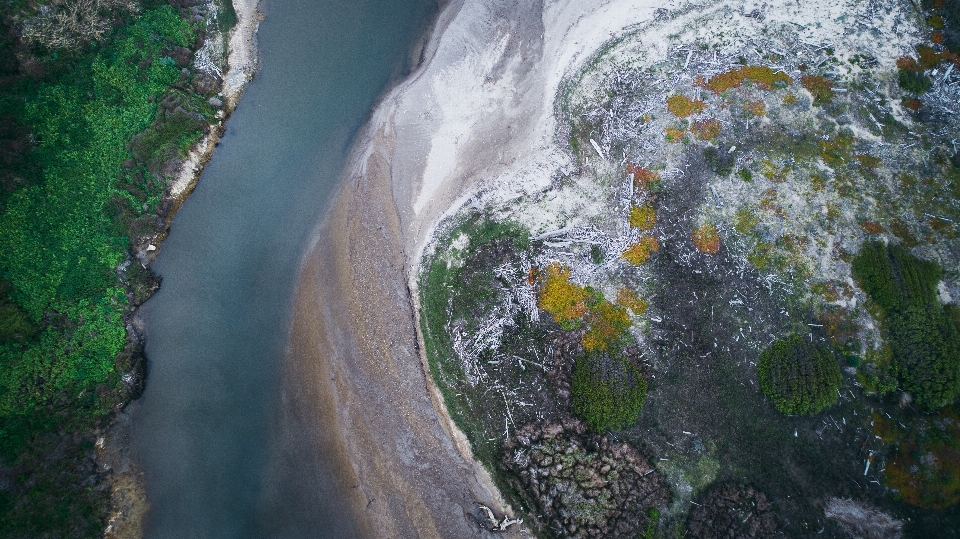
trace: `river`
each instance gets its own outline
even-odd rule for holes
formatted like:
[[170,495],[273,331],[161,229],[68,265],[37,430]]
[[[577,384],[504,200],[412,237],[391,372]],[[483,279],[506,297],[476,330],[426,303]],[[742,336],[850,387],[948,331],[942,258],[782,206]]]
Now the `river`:
[[352,140],[385,89],[410,69],[411,48],[428,27],[437,7],[429,0],[264,0],[260,7],[266,16],[258,34],[262,70],[246,90],[195,190],[177,214],[152,269],[163,277],[162,289],[142,307],[147,339],[148,375],[145,393],[133,408],[132,447],[135,460],[145,474],[150,509],[145,532],[150,538],[355,537],[355,520],[343,504],[338,472],[294,426],[276,425],[286,417],[281,411],[280,368],[287,344],[292,300],[299,264],[313,229],[322,217],[340,177]]

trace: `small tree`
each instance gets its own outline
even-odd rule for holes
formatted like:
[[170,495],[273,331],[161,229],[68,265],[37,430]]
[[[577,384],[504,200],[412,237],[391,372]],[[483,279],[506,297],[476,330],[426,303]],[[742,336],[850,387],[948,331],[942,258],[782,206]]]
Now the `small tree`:
[[767,397],[771,399],[778,410],[785,414],[813,415],[836,402],[838,389],[841,383],[841,375],[839,365],[829,348],[816,346],[796,334],[785,339],[777,340],[760,355],[758,369],[760,388]]
[[637,370],[622,353],[588,353],[576,359],[571,390],[574,411],[587,422],[594,431],[601,432],[628,427],[635,423],[645,401],[647,389],[646,382]]

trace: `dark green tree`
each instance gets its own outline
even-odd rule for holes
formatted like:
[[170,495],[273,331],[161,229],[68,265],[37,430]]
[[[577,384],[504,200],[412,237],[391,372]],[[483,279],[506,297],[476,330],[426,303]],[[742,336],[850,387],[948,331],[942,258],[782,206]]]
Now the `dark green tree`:
[[811,343],[796,334],[785,339],[777,340],[760,355],[758,368],[760,387],[764,394],[771,399],[778,410],[783,414],[813,415],[834,404],[837,399],[837,390],[841,383],[840,367],[831,350]]
[[574,411],[587,422],[592,429],[598,432],[619,429],[634,425],[646,399],[647,386],[646,381],[622,352],[597,352],[584,354],[577,358],[574,367],[572,386],[572,398]]
[[852,263],[853,274],[861,287],[881,310],[886,320],[890,345],[893,352],[894,373],[904,390],[913,394],[918,404],[929,410],[939,408],[954,401],[960,392],[960,331],[938,300],[937,286],[942,276],[942,270],[937,264],[919,259],[900,245],[891,246],[875,241],[866,243]]

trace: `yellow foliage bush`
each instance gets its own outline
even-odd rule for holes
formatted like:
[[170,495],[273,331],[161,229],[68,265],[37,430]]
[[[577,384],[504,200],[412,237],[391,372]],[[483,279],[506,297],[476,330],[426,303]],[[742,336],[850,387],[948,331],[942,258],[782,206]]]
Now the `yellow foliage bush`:
[[711,78],[706,82],[705,87],[718,94],[735,87],[740,87],[744,81],[750,80],[762,89],[769,90],[776,86],[785,86],[793,83],[793,79],[783,72],[764,66],[747,66],[719,74]]
[[680,142],[683,138],[686,132],[685,130],[675,127],[670,126],[665,129],[665,138],[667,142],[675,143]]
[[650,257],[654,253],[660,250],[660,244],[656,237],[648,235],[640,238],[637,242],[630,246],[621,256],[630,263],[638,266],[644,264]]
[[648,204],[643,206],[632,206],[630,212],[629,219],[629,223],[632,228],[637,228],[643,231],[648,231],[652,229],[656,222],[656,213],[654,208]]
[[679,118],[684,118],[696,113],[702,112],[706,106],[704,102],[700,100],[694,100],[678,94],[667,98],[667,108],[673,115]]
[[766,107],[765,102],[761,99],[759,99],[754,101],[750,101],[745,108],[753,115],[759,117],[766,115]]
[[619,304],[631,310],[635,315],[640,316],[646,313],[648,306],[648,301],[641,297],[633,290],[622,286],[618,291],[616,301]]
[[614,304],[601,297],[592,302],[586,317],[588,328],[584,334],[581,342],[585,350],[589,351],[608,350],[624,333],[632,325],[629,316],[625,308]]
[[588,295],[586,289],[570,282],[570,269],[558,263],[550,263],[544,271],[544,281],[538,295],[538,304],[540,308],[552,315],[555,321],[565,329],[572,329],[579,324],[579,320],[586,312]]

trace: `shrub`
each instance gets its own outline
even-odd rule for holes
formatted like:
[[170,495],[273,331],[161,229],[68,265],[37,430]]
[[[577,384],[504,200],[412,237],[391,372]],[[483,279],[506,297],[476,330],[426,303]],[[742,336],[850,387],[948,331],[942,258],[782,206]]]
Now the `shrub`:
[[592,429],[599,432],[624,428],[634,424],[645,402],[647,385],[637,369],[621,353],[587,353],[577,358],[574,366],[571,392],[573,408],[576,414],[583,418]]
[[861,229],[868,234],[879,234],[884,232],[884,228],[878,223],[869,221],[865,221],[860,223]]
[[936,67],[944,57],[943,54],[936,51],[931,47],[924,45],[919,45],[917,48],[919,58],[918,62],[921,68],[926,69],[931,69]]
[[745,106],[746,110],[752,114],[757,117],[763,117],[766,113],[766,107],[765,102],[761,99],[751,101]]
[[898,77],[899,86],[904,90],[915,94],[920,95],[929,90],[932,85],[932,81],[923,73],[907,69],[900,69]]
[[660,244],[656,237],[648,235],[640,238],[637,242],[630,246],[621,256],[630,263],[638,266],[644,264],[650,257],[654,253],[660,250]]
[[45,11],[24,21],[22,35],[25,40],[36,43],[50,49],[68,49],[77,48],[89,42],[102,40],[111,29],[111,19],[124,12],[128,14],[136,13],[139,9],[137,2],[130,0],[54,0],[45,7]]
[[618,291],[616,301],[619,304],[631,310],[635,315],[640,316],[646,313],[648,306],[648,301],[641,297],[633,290],[622,286]]
[[686,132],[685,130],[674,126],[670,126],[665,129],[665,141],[672,143],[677,143],[682,141]]
[[629,222],[630,226],[638,229],[642,231],[648,231],[652,229],[656,222],[656,211],[652,206],[648,205],[642,206],[632,206],[630,211]]
[[794,335],[785,339],[778,340],[760,354],[758,369],[760,388],[767,397],[771,399],[778,410],[783,414],[814,415],[837,401],[837,390],[842,382],[839,364],[829,349],[817,346],[805,340],[800,336]]
[[748,66],[722,73],[710,78],[704,86],[718,94],[735,87],[739,87],[746,81],[752,81],[762,89],[769,90],[775,87],[782,87],[792,84],[793,80],[785,73],[765,66]]
[[598,294],[594,294],[588,301],[588,310],[585,317],[588,328],[582,338],[582,344],[585,350],[590,351],[610,350],[616,348],[627,330],[632,324],[626,309],[608,301]]
[[871,169],[878,168],[882,163],[882,159],[877,157],[872,156],[865,154],[857,154],[855,157],[861,166],[865,168]]
[[626,172],[632,176],[634,181],[635,187],[640,190],[656,190],[660,184],[660,176],[658,172],[642,167],[630,164],[626,167]]
[[694,122],[691,128],[691,132],[698,138],[705,141],[710,140],[718,136],[721,130],[721,124],[717,119],[713,118],[706,119]]
[[728,152],[720,151],[714,146],[707,146],[703,151],[704,157],[713,172],[719,176],[726,177],[731,174],[736,163],[734,156]]
[[811,94],[814,98],[814,102],[818,104],[823,103],[830,103],[834,95],[832,82],[822,76],[810,75],[805,75],[801,77],[801,83]]
[[720,238],[717,230],[713,224],[705,223],[692,232],[692,239],[695,246],[699,251],[708,254],[718,254],[720,247]]
[[881,309],[887,320],[895,374],[905,390],[913,394],[918,404],[927,409],[937,409],[955,400],[960,391],[960,332],[938,301],[937,286],[942,276],[942,270],[937,264],[919,259],[901,246],[888,246],[878,241],[864,243],[852,264],[852,271],[860,286]]
[[900,430],[894,422],[877,413],[872,415],[873,433],[892,443],[895,452],[887,462],[885,477],[887,485],[898,490],[906,503],[917,506],[939,510],[946,509],[960,502],[960,417],[956,406],[946,408],[935,414],[918,418],[915,425],[908,431]]
[[700,100],[692,100],[682,95],[675,95],[667,98],[667,108],[673,115],[679,118],[685,118],[693,114],[702,112],[706,106],[704,102]]
[[915,112],[919,111],[923,106],[923,101],[916,99],[904,99],[901,104],[905,108]]
[[581,317],[586,313],[588,294],[586,289],[569,282],[570,269],[557,263],[551,263],[546,267],[544,282],[539,292],[538,303],[539,307],[552,315],[555,321],[564,329],[573,329],[579,326]]
[[746,235],[751,233],[756,229],[759,224],[759,217],[748,208],[741,208],[736,214],[734,228],[738,233]]

